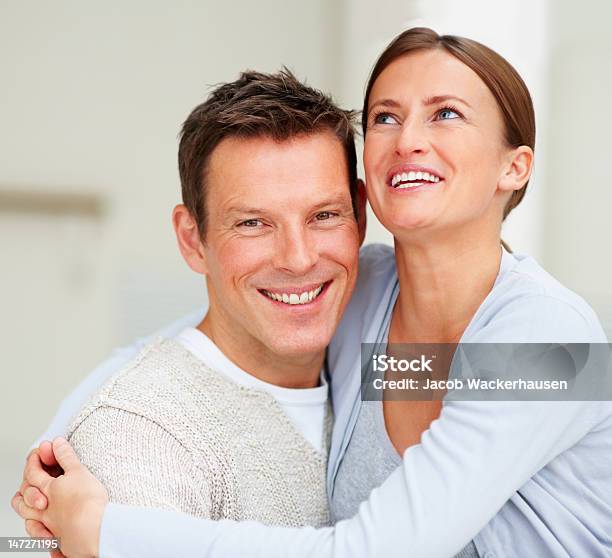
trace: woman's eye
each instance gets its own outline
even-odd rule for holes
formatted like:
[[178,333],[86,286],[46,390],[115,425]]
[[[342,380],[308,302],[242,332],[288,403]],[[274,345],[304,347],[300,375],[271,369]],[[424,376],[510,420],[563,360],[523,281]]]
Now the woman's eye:
[[397,124],[397,121],[394,116],[393,116],[388,113],[380,113],[376,115],[375,115],[373,120],[375,124]]
[[459,113],[452,109],[448,108],[443,108],[445,109],[441,109],[438,113],[438,118],[441,120],[448,120],[452,119],[461,118],[460,117]]

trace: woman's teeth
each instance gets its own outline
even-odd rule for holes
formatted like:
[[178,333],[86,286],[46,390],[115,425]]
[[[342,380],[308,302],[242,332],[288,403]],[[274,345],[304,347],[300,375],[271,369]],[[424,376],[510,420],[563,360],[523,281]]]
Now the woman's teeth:
[[263,290],[261,292],[273,300],[291,305],[300,305],[308,303],[315,299],[321,293],[324,283],[317,288],[311,291],[305,291],[301,293],[293,293],[289,294],[285,293],[274,293],[269,291]]
[[398,173],[394,175],[391,181],[391,186],[397,188],[409,188],[424,183],[422,182],[436,183],[440,181],[440,177],[426,172],[416,171],[409,171],[411,172]]

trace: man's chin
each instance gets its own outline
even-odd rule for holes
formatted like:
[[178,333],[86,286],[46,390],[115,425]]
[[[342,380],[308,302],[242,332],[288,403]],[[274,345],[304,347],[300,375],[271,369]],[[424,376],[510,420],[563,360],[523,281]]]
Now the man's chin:
[[300,359],[309,357],[325,351],[331,339],[331,335],[326,334],[312,335],[305,334],[298,330],[290,331],[290,327],[286,332],[275,337],[270,342],[269,348],[276,354],[283,357]]

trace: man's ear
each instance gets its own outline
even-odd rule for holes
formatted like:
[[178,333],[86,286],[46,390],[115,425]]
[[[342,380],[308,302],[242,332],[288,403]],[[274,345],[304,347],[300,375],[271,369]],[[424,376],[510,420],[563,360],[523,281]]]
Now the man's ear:
[[208,270],[204,248],[196,221],[185,205],[179,204],[174,209],[172,215],[172,221],[180,252],[190,268],[197,273],[206,274]]
[[365,238],[367,221],[366,212],[367,198],[364,181],[358,178],[357,183],[357,194],[356,199],[357,219],[359,235],[359,239],[360,247],[363,243]]
[[498,184],[499,190],[509,192],[519,190],[524,187],[525,183],[529,180],[532,171],[534,155],[532,149],[527,146],[521,146],[511,150],[509,153],[504,171]]

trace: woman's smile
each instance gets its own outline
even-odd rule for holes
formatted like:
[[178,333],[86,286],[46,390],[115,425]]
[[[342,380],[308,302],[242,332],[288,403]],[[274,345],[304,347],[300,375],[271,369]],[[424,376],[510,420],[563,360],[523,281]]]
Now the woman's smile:
[[394,190],[401,192],[405,190],[410,192],[419,191],[425,188],[434,186],[440,183],[443,179],[440,172],[429,167],[412,164],[402,164],[398,165],[394,165],[387,174],[387,185]]

